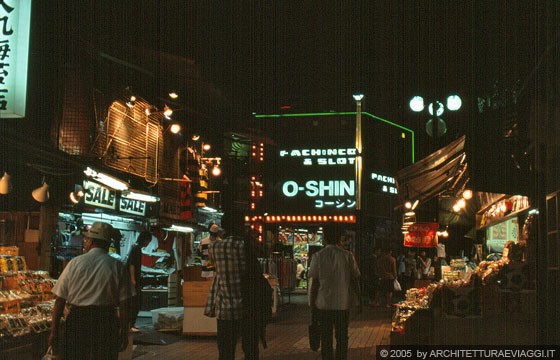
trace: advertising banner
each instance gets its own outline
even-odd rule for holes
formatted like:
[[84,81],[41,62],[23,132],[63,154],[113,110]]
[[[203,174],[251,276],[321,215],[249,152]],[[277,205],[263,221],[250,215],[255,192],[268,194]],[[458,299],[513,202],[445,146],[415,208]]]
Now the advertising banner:
[[431,248],[436,247],[438,242],[437,231],[440,225],[436,223],[416,223],[411,225],[408,229],[408,233],[404,234],[404,246],[408,247]]

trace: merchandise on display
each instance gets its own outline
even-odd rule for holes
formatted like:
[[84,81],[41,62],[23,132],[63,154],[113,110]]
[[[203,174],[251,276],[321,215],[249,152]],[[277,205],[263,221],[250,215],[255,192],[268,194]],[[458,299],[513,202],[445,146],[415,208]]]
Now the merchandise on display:
[[11,256],[15,253],[11,250],[9,255],[0,255],[0,262],[0,338],[4,341],[34,333],[39,334],[50,330],[51,316],[54,303],[52,291],[55,282],[46,271],[35,271],[27,270],[25,259],[21,256]]
[[[440,308],[444,314],[461,317],[472,315],[478,316],[488,314],[488,308],[495,308],[494,304],[486,304],[496,297],[503,299],[507,297],[500,297],[498,292],[518,294],[524,291],[528,291],[529,283],[526,273],[526,264],[520,261],[522,251],[518,249],[519,245],[507,243],[501,259],[494,261],[481,261],[474,271],[470,271],[465,261],[460,259],[451,261],[447,271],[443,271],[442,281],[430,284],[424,288],[412,288],[407,290],[404,301],[399,302],[392,321],[392,332],[404,334],[406,327],[406,322],[418,309],[429,309]],[[495,311],[502,311],[502,308]]]

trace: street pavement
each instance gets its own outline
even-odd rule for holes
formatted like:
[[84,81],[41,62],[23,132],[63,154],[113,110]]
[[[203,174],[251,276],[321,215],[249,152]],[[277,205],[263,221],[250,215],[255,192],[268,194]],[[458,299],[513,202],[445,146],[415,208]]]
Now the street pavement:
[[[304,290],[299,289],[288,297],[284,295],[276,317],[267,327],[267,349],[261,349],[261,359],[294,360],[321,359],[320,352],[314,352],[310,349],[307,333],[311,318],[310,310],[307,304],[307,296]],[[364,305],[361,314],[356,310],[352,310],[349,331],[349,347],[348,360],[375,359],[376,346],[389,344],[392,310],[380,307],[376,308]],[[218,360],[218,352],[215,337],[189,337],[178,334],[167,334],[160,334],[165,337],[161,342],[166,344],[157,345],[135,342],[132,356],[136,360],[161,359],[166,360],[182,359],[211,360]],[[135,334],[135,340],[147,334],[158,335],[152,326],[150,318],[140,318],[138,325],[142,332]],[[236,354],[236,359],[244,359],[240,341],[239,341]]]

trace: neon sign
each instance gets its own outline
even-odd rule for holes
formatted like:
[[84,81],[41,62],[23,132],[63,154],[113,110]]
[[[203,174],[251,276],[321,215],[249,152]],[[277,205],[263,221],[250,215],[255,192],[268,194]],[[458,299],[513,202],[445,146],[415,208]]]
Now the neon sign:
[[356,161],[357,151],[355,148],[327,148],[323,149],[320,148],[316,149],[304,149],[284,150],[280,150],[279,153],[280,158],[289,157],[298,158],[302,158],[302,163],[307,166],[314,165],[354,165]]
[[396,187],[396,182],[394,177],[384,175],[376,173],[371,173],[371,178],[374,182],[382,184],[381,185],[381,192],[393,194],[398,194],[398,191]]

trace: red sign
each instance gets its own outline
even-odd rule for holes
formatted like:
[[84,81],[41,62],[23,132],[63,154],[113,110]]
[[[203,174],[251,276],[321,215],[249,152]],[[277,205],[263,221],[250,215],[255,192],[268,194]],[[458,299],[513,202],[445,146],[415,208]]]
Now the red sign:
[[438,227],[439,229],[439,224],[435,223],[425,223],[423,224],[417,223],[411,225],[408,229],[408,233],[405,234],[404,239],[404,247],[410,247],[431,248],[436,247],[438,242],[437,233]]

